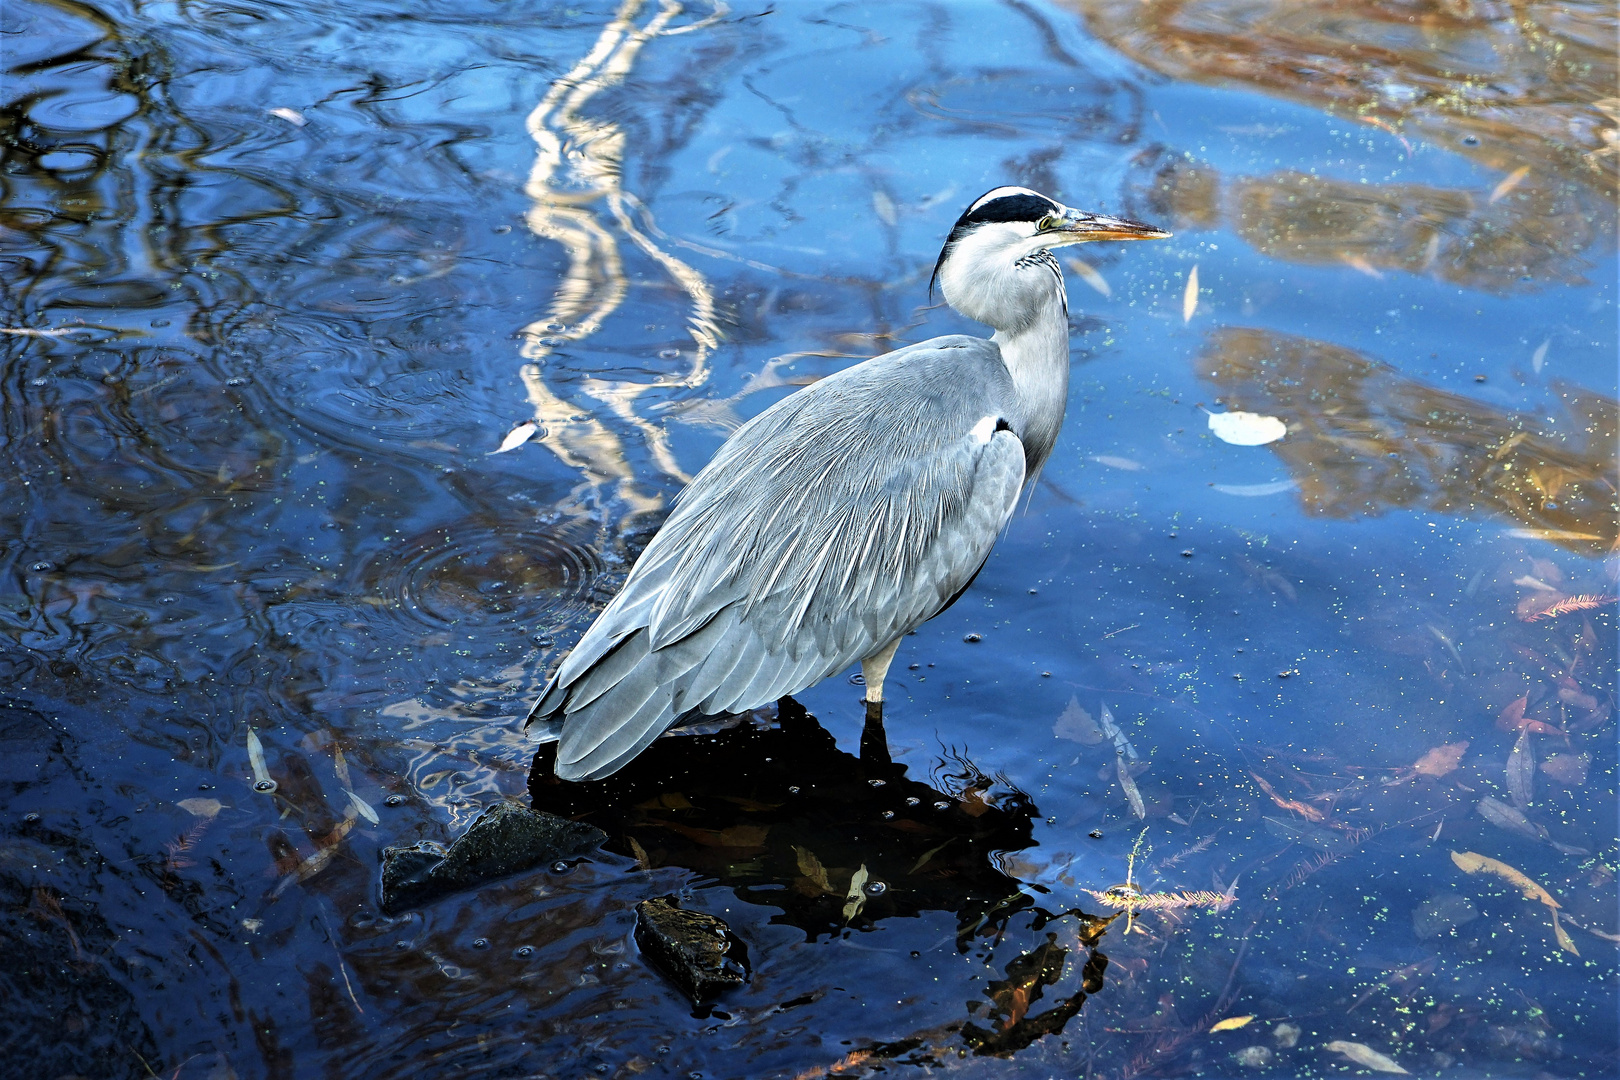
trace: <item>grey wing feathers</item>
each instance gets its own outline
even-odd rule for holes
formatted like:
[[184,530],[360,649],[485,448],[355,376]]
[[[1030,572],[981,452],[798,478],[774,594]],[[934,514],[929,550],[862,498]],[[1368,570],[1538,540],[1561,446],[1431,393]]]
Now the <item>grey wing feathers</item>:
[[573,779],[605,776],[621,767],[685,712],[739,712],[797,692],[881,648],[939,611],[967,585],[984,561],[1019,497],[1025,466],[1016,396],[993,342],[949,336],[902,349],[841,372],[784,399],[739,429],[687,488],[612,603],[604,610],[549,683],[529,719],[564,718],[557,756],[557,775]]

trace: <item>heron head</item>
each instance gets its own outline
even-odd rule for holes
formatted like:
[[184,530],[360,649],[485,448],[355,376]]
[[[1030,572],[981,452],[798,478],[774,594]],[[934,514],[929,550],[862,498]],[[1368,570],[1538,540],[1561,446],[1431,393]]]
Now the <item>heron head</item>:
[[[930,286],[937,281],[950,305],[961,313],[1002,330],[1018,330],[1052,297],[1055,260],[1039,257],[1051,248],[1101,240],[1138,240],[1168,238],[1171,233],[1136,221],[1078,211],[1028,188],[1007,186],[994,189],[972,203],[957,221],[940,254]],[[1060,272],[1057,281],[1059,294],[1062,288]]]

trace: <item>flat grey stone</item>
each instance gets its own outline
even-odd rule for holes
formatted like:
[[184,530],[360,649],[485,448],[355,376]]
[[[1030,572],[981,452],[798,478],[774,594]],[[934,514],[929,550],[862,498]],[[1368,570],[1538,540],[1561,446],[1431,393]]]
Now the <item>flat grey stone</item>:
[[428,842],[384,849],[382,875],[382,909],[390,913],[427,903],[450,893],[476,887],[496,879],[587,853],[606,841],[606,834],[593,826],[533,810],[508,801],[488,807],[448,848]]
[[697,1004],[744,983],[748,976],[745,951],[726,923],[715,916],[680,909],[671,896],[643,901],[637,905],[636,943],[655,967]]

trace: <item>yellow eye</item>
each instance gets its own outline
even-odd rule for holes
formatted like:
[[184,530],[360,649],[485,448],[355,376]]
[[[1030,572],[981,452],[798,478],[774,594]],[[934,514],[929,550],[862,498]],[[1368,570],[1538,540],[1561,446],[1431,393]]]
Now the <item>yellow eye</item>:
[[1037,227],[1039,231],[1047,231],[1056,227],[1060,224],[1061,220],[1058,216],[1052,215],[1048,215],[1040,220]]

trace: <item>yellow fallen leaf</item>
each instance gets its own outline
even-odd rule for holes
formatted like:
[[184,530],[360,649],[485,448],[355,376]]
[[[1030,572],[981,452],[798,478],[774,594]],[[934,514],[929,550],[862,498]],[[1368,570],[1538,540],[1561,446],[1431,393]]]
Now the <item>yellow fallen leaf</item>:
[[1210,1033],[1239,1029],[1247,1025],[1254,1020],[1254,1015],[1245,1015],[1223,1019],[1212,1026]]
[[1198,279],[1198,268],[1196,263],[1189,273],[1184,292],[1182,308],[1184,323],[1189,323],[1197,309],[1199,288]]
[[1416,762],[1414,767],[1417,774],[1438,777],[1444,776],[1459,768],[1460,760],[1470,744],[1468,739],[1457,743],[1444,744],[1430,749]]
[[1065,261],[1081,280],[1106,298],[1111,298],[1111,287],[1101,273],[1087,263],[1078,258],[1069,258]]
[[1575,955],[1580,955],[1572,940],[1562,926],[1558,917],[1559,904],[1543,887],[1518,870],[1497,860],[1472,852],[1452,852],[1450,853],[1453,863],[1466,873],[1477,874],[1483,873],[1498,877],[1519,889],[1525,898],[1538,901],[1551,909],[1552,923],[1557,941],[1561,948]]
[[1528,176],[1531,170],[1527,164],[1516,169],[1503,179],[1493,190],[1487,202],[1494,204],[1519,186]]
[[866,898],[865,887],[870,873],[863,863],[852,876],[842,913],[847,925],[860,911],[864,905]]
[[1391,1058],[1363,1044],[1341,1040],[1335,1040],[1324,1045],[1324,1049],[1342,1054],[1359,1065],[1377,1071],[1400,1074],[1409,1073]]

